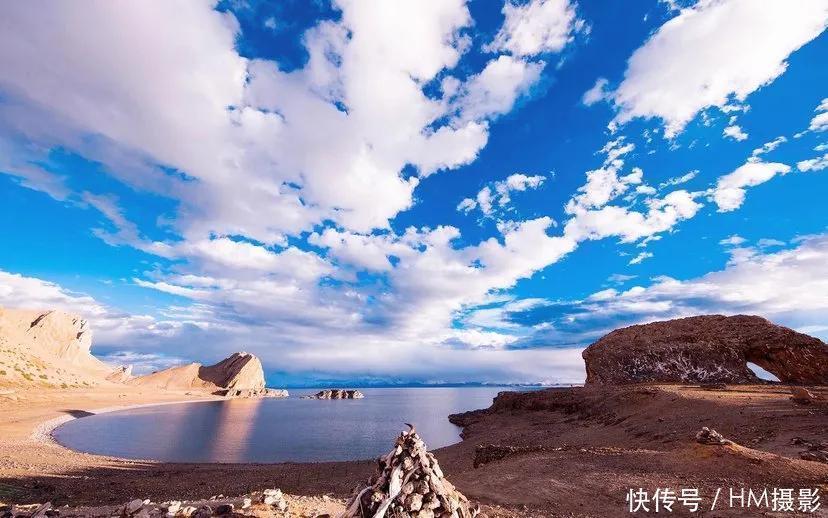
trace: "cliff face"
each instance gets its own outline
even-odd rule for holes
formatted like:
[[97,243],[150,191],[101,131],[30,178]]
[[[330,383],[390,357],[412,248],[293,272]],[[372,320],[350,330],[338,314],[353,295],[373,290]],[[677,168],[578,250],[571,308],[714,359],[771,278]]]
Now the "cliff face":
[[238,352],[212,366],[206,366],[196,363],[170,368],[130,380],[129,384],[173,390],[186,390],[205,391],[213,394],[240,397],[287,397],[287,392],[268,389],[265,388],[265,379],[261,362],[256,356],[245,352]]
[[7,309],[0,308],[0,382],[5,384],[88,385],[104,381],[112,372],[112,368],[94,357],[90,352],[92,333],[86,320],[61,311],[42,311]]
[[256,356],[243,352],[236,353],[214,365],[206,366],[196,363],[172,368],[139,377],[133,377],[131,366],[113,368],[91,355],[92,333],[86,320],[61,311],[37,311],[0,308],[0,386],[17,386],[36,385],[66,388],[93,386],[103,384],[126,384],[171,390],[194,391],[237,397],[287,397],[287,391],[266,389],[262,364]]
[[617,384],[643,382],[688,383],[755,383],[760,381],[746,365],[751,362],[772,373],[783,382],[815,385],[828,383],[828,346],[818,339],[772,323],[760,317],[740,315],[736,316],[707,315],[633,326],[613,331],[584,350],[588,384]]
[[266,387],[262,364],[256,356],[245,352],[238,352],[214,365],[200,368],[198,374],[199,378],[220,387],[230,390],[262,390]]

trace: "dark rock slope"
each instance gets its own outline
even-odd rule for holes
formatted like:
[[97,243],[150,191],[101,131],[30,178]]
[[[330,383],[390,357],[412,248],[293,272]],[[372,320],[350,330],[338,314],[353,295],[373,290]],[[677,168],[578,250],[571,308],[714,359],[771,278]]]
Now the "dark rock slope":
[[584,350],[588,384],[617,384],[647,382],[682,383],[755,383],[760,381],[748,367],[746,362],[751,362],[774,374],[781,382],[813,385],[828,384],[828,345],[818,339],[772,323],[762,317],[741,315],[734,316],[707,315],[626,327],[611,332]]

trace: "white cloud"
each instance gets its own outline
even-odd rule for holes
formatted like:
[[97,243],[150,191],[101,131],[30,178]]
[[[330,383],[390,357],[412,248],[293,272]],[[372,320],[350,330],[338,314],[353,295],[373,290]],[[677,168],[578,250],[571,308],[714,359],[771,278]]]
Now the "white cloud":
[[712,191],[712,198],[718,206],[720,212],[726,212],[734,210],[740,207],[744,201],[745,195],[745,188],[759,185],[768,181],[778,174],[783,175],[791,172],[791,167],[785,164],[756,161],[749,161],[732,172],[719,178],[716,186]]
[[[536,351],[504,350],[504,346],[514,341],[511,335],[479,331],[450,331],[439,338],[450,344],[456,341],[461,347],[456,349],[428,343],[409,344],[401,342],[399,336],[353,335],[340,336],[333,344],[324,330],[310,333],[308,328],[277,321],[272,323],[257,319],[255,314],[248,315],[248,320],[240,324],[220,320],[214,309],[199,305],[186,308],[168,307],[164,313],[168,320],[119,312],[105,306],[88,295],[73,293],[55,284],[43,280],[0,271],[0,306],[38,309],[60,309],[82,315],[90,321],[93,337],[93,351],[112,364],[135,364],[137,372],[145,372],[195,360],[211,362],[219,360],[230,351],[247,349],[261,356],[267,365],[276,365],[297,372],[324,370],[332,376],[338,375],[351,378],[355,375],[382,372],[391,379],[416,379],[435,382],[476,380],[502,382],[578,382],[583,380],[583,363],[578,349]],[[389,361],[388,347],[394,347],[394,360]],[[268,290],[254,292],[263,296]],[[323,303],[317,309],[325,311]]]
[[586,239],[595,240],[613,236],[621,238],[621,242],[633,242],[643,238],[647,238],[661,232],[670,231],[678,222],[694,217],[702,205],[695,201],[698,194],[681,190],[671,192],[662,198],[654,198],[646,200],[647,212],[639,212],[625,207],[605,206],[599,209],[579,211],[565,225],[565,235],[579,241]]
[[568,203],[565,209],[568,214],[572,214],[588,209],[602,207],[614,199],[623,194],[633,185],[641,184],[644,172],[639,168],[635,168],[627,175],[619,176],[624,166],[623,157],[634,150],[635,146],[631,143],[625,143],[624,138],[620,137],[607,143],[600,152],[607,154],[603,164],[600,168],[586,172],[587,182],[579,188],[577,193]]
[[517,56],[532,56],[543,53],[558,53],[574,38],[574,34],[586,28],[585,22],[577,18],[575,4],[569,0],[530,0],[524,3],[518,3],[511,0],[506,0],[502,11],[505,18],[503,24],[492,42],[483,48],[489,52],[505,51]]
[[694,170],[682,175],[677,177],[673,177],[659,184],[658,188],[661,189],[666,188],[664,187],[679,185],[688,182],[694,179],[698,174],[698,170]]
[[611,274],[607,279],[607,281],[616,284],[622,284],[637,277],[636,275],[620,274]]
[[493,182],[482,188],[474,198],[466,198],[459,203],[456,210],[467,213],[477,208],[486,216],[491,216],[496,208],[502,209],[507,207],[511,201],[511,193],[524,191],[539,188],[545,180],[546,176],[538,175],[529,176],[521,173],[509,175],[505,180]]
[[583,105],[590,106],[598,102],[606,100],[611,98],[611,92],[608,88],[608,80],[604,78],[598,78],[595,83],[590,89],[586,91],[582,97]]
[[[624,166],[635,146],[618,137],[600,151],[605,157],[567,206],[568,222],[561,233],[550,216],[521,221],[499,218],[497,235],[473,244],[454,227],[388,229],[388,220],[412,205],[420,178],[473,161],[487,141],[490,121],[512,109],[537,84],[545,63],[527,58],[532,48],[544,53],[566,44],[554,39],[549,18],[524,18],[519,10],[572,4],[551,1],[512,5],[516,29],[500,41],[511,54],[492,57],[479,71],[459,62],[470,42],[462,32],[473,23],[465,3],[458,0],[387,2],[342,0],[342,19],[323,21],[304,34],[309,60],[304,67],[287,72],[271,61],[243,59],[234,49],[239,26],[231,15],[217,13],[204,4],[184,2],[174,7],[138,4],[117,12],[92,4],[83,10],[56,8],[41,16],[10,5],[2,9],[15,30],[1,35],[0,64],[9,73],[0,78],[0,152],[18,181],[94,208],[109,221],[99,235],[112,244],[126,244],[172,260],[136,277],[134,285],[188,299],[187,305],[162,308],[152,317],[124,314],[44,281],[7,274],[3,299],[11,304],[67,305],[101,323],[107,347],[158,348],[167,343],[173,355],[205,360],[245,347],[272,365],[354,374],[380,370],[396,375],[466,378],[473,371],[490,380],[545,379],[548,364],[560,361],[567,375],[583,370],[576,351],[508,351],[522,336],[509,326],[503,311],[520,310],[520,301],[505,303],[500,313],[479,308],[508,297],[504,292],[575,250],[582,240],[615,237],[644,245],[700,211],[699,193],[680,190],[661,195],[644,182],[642,169]],[[55,145],[100,162],[108,172],[138,192],[154,192],[177,202],[178,212],[160,223],[176,237],[165,243],[150,240],[110,193],[72,192],[56,174],[25,167]],[[486,185],[458,209],[507,214],[514,193],[541,187],[545,177],[516,174]],[[456,330],[456,319],[472,310],[468,329]],[[294,245],[296,235],[308,236],[309,251]],[[634,190],[636,203],[615,206]],[[525,37],[522,23],[542,36]],[[498,323],[508,329],[492,331],[485,325]],[[579,23],[570,19],[567,40]],[[424,91],[439,80],[440,92]]]
[[613,100],[619,111],[614,123],[622,124],[636,117],[663,119],[665,127],[665,137],[672,138],[701,111],[710,107],[723,107],[732,99],[742,102],[753,92],[774,80],[785,71],[789,55],[819,35],[825,28],[828,21],[828,5],[823,1],[790,2],[786,0],[766,0],[759,7],[754,0],[701,0],[692,7],[687,8],[661,26],[651,38],[631,56],[622,82],[613,95]]
[[772,152],[782,144],[788,141],[785,136],[780,136],[768,142],[767,142],[760,147],[753,150],[752,157],[756,158],[763,154],[766,154]]
[[617,176],[623,164],[620,160],[598,169],[586,172],[587,182],[578,189],[579,194],[573,197],[566,209],[571,215],[581,209],[600,208],[627,191],[631,185],[640,184],[643,173],[641,169],[634,168],[630,174],[623,176]]
[[733,124],[725,127],[723,131],[723,135],[737,141],[743,141],[748,138],[748,134],[744,132],[740,126]]
[[[338,2],[342,15],[339,21],[321,21],[304,35],[310,59],[304,68],[283,73],[275,62],[243,59],[234,49],[240,26],[231,14],[216,12],[210,2],[140,3],[116,11],[95,3],[55,8],[44,14],[19,3],[2,8],[8,29],[0,36],[0,65],[5,72],[0,80],[0,149],[4,150],[3,169],[27,185],[63,199],[71,194],[58,177],[29,165],[43,162],[43,151],[58,146],[102,164],[107,172],[131,187],[173,198],[180,203],[173,229],[190,241],[214,235],[242,235],[265,244],[277,244],[327,218],[360,231],[387,227],[389,218],[411,206],[418,178],[473,161],[488,139],[487,118],[506,113],[539,77],[543,65],[505,56],[495,57],[483,70],[457,82],[456,91],[436,100],[422,91],[428,81],[456,67],[469,42],[459,32],[473,22],[463,0],[431,1],[423,2]],[[410,164],[419,174],[404,178],[400,172]],[[190,44],[180,45],[183,35]]]
[[625,324],[710,313],[739,314],[757,314],[792,327],[799,328],[824,324],[824,317],[828,308],[828,236],[823,234],[806,239],[795,248],[764,254],[756,250],[734,255],[725,269],[684,281],[666,277],[659,278],[652,285],[645,287],[637,286],[622,292],[612,291],[579,307],[581,321],[614,319]]
[[510,56],[503,55],[488,62],[486,66],[480,73],[469,78],[461,88],[461,92],[454,104],[459,112],[459,119],[463,121],[484,119],[510,112],[518,99],[529,92],[529,90],[539,79],[544,66],[544,62],[531,62]]
[[760,248],[765,248],[772,247],[783,246],[787,243],[776,239],[766,238],[762,238],[757,241],[757,246]]
[[811,119],[808,129],[812,131],[824,131],[828,129],[828,98],[824,98],[816,109],[817,114]]
[[154,372],[165,369],[189,363],[192,361],[184,358],[166,356],[162,353],[155,353],[139,352],[127,350],[119,350],[100,355],[101,360],[112,365],[131,365],[133,375],[140,375]]
[[36,310],[60,310],[79,315],[91,323],[93,335],[93,347],[118,345],[122,340],[128,340],[136,346],[161,346],[165,338],[173,334],[184,324],[180,321],[176,322],[159,320],[149,315],[131,314],[122,312],[107,306],[89,295],[68,290],[54,283],[37,278],[0,270],[0,307]]
[[804,160],[797,163],[797,169],[802,172],[819,171],[824,169],[828,167],[828,153],[825,155],[811,159]]
[[649,252],[641,252],[628,262],[629,265],[633,265],[638,264],[645,260],[654,256],[654,254]]
[[743,244],[748,240],[738,235],[735,234],[719,241],[719,244],[729,246],[739,246]]

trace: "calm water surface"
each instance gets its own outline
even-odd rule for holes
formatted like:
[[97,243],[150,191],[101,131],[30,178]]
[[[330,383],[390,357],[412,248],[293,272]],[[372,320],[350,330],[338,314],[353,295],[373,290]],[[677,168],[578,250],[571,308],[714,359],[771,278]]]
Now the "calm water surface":
[[403,422],[413,422],[429,448],[438,448],[458,442],[460,429],[449,422],[447,416],[452,413],[488,407],[497,393],[507,388],[393,388],[359,389],[367,395],[364,399],[332,401],[303,400],[298,397],[317,390],[291,390],[291,398],[285,399],[234,400],[177,404],[142,408],[95,415],[71,421],[55,430],[54,436],[60,444],[79,451],[129,458],[182,462],[284,462],[335,461],[373,458],[389,450],[396,435],[404,428]]

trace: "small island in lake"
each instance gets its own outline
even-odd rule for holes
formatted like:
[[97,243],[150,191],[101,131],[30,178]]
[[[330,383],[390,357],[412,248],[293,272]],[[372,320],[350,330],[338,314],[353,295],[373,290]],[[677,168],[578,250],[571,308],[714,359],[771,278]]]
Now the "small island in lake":
[[327,389],[318,392],[315,394],[301,397],[304,399],[331,400],[350,399],[361,399],[365,397],[363,393],[358,390],[352,389]]

